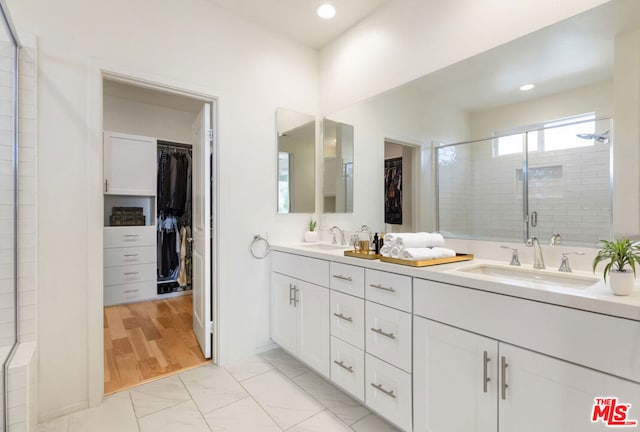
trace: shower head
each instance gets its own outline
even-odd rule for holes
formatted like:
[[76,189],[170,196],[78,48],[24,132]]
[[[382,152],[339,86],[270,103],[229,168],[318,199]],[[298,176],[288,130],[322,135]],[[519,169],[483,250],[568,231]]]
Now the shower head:
[[601,134],[587,134],[589,133],[582,134],[578,134],[576,135],[578,138],[597,141],[601,143],[607,143],[609,140],[609,130],[607,129]]

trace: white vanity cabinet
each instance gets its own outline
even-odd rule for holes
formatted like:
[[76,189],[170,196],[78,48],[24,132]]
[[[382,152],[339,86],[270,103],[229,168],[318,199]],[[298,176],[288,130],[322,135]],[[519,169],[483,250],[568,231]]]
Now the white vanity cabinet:
[[155,138],[112,132],[104,132],[104,161],[103,170],[104,180],[103,184],[105,195],[120,195],[155,196],[157,192],[156,188],[157,176],[157,142]]
[[328,283],[329,265],[327,261],[274,251],[272,258],[271,291],[271,336],[275,342],[326,377],[330,377],[330,314],[330,297]]
[[[607,352],[602,352],[603,344],[595,335],[609,335],[621,331],[626,333],[629,341],[636,337],[640,328],[637,322],[434,282],[414,279],[414,310],[418,316],[414,316],[413,373],[414,397],[414,431],[527,431],[601,431],[606,427],[602,422],[591,423],[594,397],[617,397],[621,403],[629,403],[637,409],[630,411],[630,418],[636,420],[640,417],[640,384],[630,381],[636,379],[637,368],[627,367],[627,361],[637,362],[637,355],[631,345],[615,353],[620,356],[611,362]],[[593,369],[611,367],[610,373],[619,373],[624,379]]]

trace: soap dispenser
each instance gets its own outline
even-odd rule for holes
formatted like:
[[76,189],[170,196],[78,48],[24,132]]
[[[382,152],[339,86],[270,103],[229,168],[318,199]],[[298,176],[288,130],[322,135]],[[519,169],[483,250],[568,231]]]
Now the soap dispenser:
[[379,254],[380,252],[379,241],[379,237],[377,232],[376,232],[373,238],[373,245],[375,254]]

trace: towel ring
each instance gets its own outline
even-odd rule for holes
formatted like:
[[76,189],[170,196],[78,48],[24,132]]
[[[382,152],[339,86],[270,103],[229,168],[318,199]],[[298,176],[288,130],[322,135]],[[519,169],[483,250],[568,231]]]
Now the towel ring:
[[[264,259],[271,251],[271,247],[267,239],[266,239],[260,235],[254,235],[253,240],[250,246],[250,251],[253,257],[259,259]],[[263,242],[264,242],[265,246],[264,245],[264,250],[260,251],[259,247],[256,253],[256,246]]]

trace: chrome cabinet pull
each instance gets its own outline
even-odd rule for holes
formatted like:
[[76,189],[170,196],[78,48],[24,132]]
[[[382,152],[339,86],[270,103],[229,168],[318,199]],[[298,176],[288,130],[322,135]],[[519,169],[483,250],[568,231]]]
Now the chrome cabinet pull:
[[488,387],[487,385],[490,380],[488,376],[488,363],[490,362],[490,358],[488,356],[488,352],[485,350],[483,354],[483,390],[486,394],[488,391]]
[[343,361],[340,361],[334,360],[334,363],[351,373],[353,373],[353,367],[351,366],[346,366]]
[[506,369],[508,366],[508,362],[507,364],[506,359],[503,355],[501,358],[501,396],[502,400],[506,400],[506,391],[509,386],[506,382]]
[[352,280],[352,278],[350,277],[346,277],[342,275],[332,275],[334,278],[343,280],[351,282]]
[[292,303],[294,299],[293,288],[293,286],[290,282],[289,287],[289,305],[292,305]]
[[134,293],[139,291],[139,289],[135,289],[131,290],[125,290],[124,293]]
[[300,301],[298,297],[298,292],[299,294],[300,289],[298,289],[296,285],[293,285],[293,306],[296,307],[297,307],[297,305]]
[[333,313],[333,315],[341,319],[349,322],[353,322],[353,321],[352,317],[346,317],[341,313]]
[[105,179],[105,192],[108,192],[108,179]]
[[128,238],[137,237],[140,235],[136,234],[124,234],[123,236]]
[[387,333],[385,332],[381,329],[371,328],[371,332],[372,331],[379,334],[389,338],[392,339],[396,339],[394,333]]
[[396,292],[396,290],[392,287],[385,287],[379,284],[370,284],[370,288],[371,287],[379,289],[390,292]]
[[135,257],[139,256],[139,254],[124,254],[124,257]]
[[127,276],[136,275],[140,273],[138,272],[125,272],[124,275]]
[[382,385],[378,385],[373,383],[371,383],[371,386],[382,392],[387,395],[395,399],[398,396],[396,396],[394,391],[392,390],[388,390],[384,389]]

